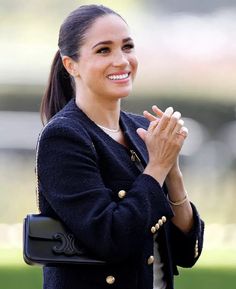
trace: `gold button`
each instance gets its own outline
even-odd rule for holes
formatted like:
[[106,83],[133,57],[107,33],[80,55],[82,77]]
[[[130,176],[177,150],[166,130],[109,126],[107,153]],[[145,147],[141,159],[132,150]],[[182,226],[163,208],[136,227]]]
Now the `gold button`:
[[198,247],[198,240],[196,240],[195,247],[195,252],[194,257],[197,258],[199,254]]
[[197,258],[199,254],[198,247],[195,247],[195,252],[194,257]]
[[151,231],[153,234],[157,231],[156,230],[155,226],[153,226],[151,227]]
[[160,226],[157,222],[155,225],[155,229],[158,230],[159,230]]
[[122,199],[123,198],[126,196],[126,191],[124,190],[120,190],[118,193],[118,197]]
[[163,224],[163,223],[162,219],[160,219],[159,218],[158,223],[161,227]]
[[148,266],[149,265],[153,264],[154,260],[154,256],[151,255],[148,259],[147,264],[148,262]]
[[167,220],[165,216],[161,216],[163,217],[161,218],[164,224]]
[[107,276],[106,278],[106,282],[109,284],[113,284],[115,281],[115,277],[113,276]]

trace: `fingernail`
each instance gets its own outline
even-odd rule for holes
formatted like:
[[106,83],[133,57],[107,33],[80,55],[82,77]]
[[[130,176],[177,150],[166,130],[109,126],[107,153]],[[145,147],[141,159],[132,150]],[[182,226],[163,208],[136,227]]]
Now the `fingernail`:
[[184,132],[187,136],[188,132],[188,129],[186,127],[182,127],[181,132]]
[[182,126],[184,125],[184,121],[181,119],[177,122]]
[[175,119],[180,119],[181,115],[181,113],[177,111],[175,111],[172,116],[173,117],[177,118]]
[[173,113],[174,112],[173,107],[169,107],[165,110],[164,114],[168,116],[169,118]]

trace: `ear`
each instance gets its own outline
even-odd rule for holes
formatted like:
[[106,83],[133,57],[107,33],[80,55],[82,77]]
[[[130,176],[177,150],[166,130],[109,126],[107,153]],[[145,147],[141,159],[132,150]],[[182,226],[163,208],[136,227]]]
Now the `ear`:
[[78,63],[71,58],[67,56],[62,56],[62,62],[65,68],[69,74],[75,77],[79,75],[78,67]]

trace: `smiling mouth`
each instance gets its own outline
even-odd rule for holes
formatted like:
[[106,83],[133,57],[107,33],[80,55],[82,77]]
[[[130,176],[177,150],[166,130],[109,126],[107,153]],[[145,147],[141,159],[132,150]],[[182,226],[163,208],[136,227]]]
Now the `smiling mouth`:
[[116,74],[112,75],[108,75],[108,79],[113,80],[123,80],[128,78],[130,74],[131,73],[123,73],[125,74],[114,75]]

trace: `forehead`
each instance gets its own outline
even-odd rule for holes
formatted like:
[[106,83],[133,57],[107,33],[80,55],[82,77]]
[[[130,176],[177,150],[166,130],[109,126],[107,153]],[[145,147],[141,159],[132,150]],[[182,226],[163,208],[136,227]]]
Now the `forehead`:
[[87,31],[85,39],[85,46],[86,44],[93,45],[97,43],[97,42],[109,40],[114,41],[118,41],[126,38],[131,37],[129,28],[127,24],[125,23],[123,19],[116,15],[110,14],[98,18]]

